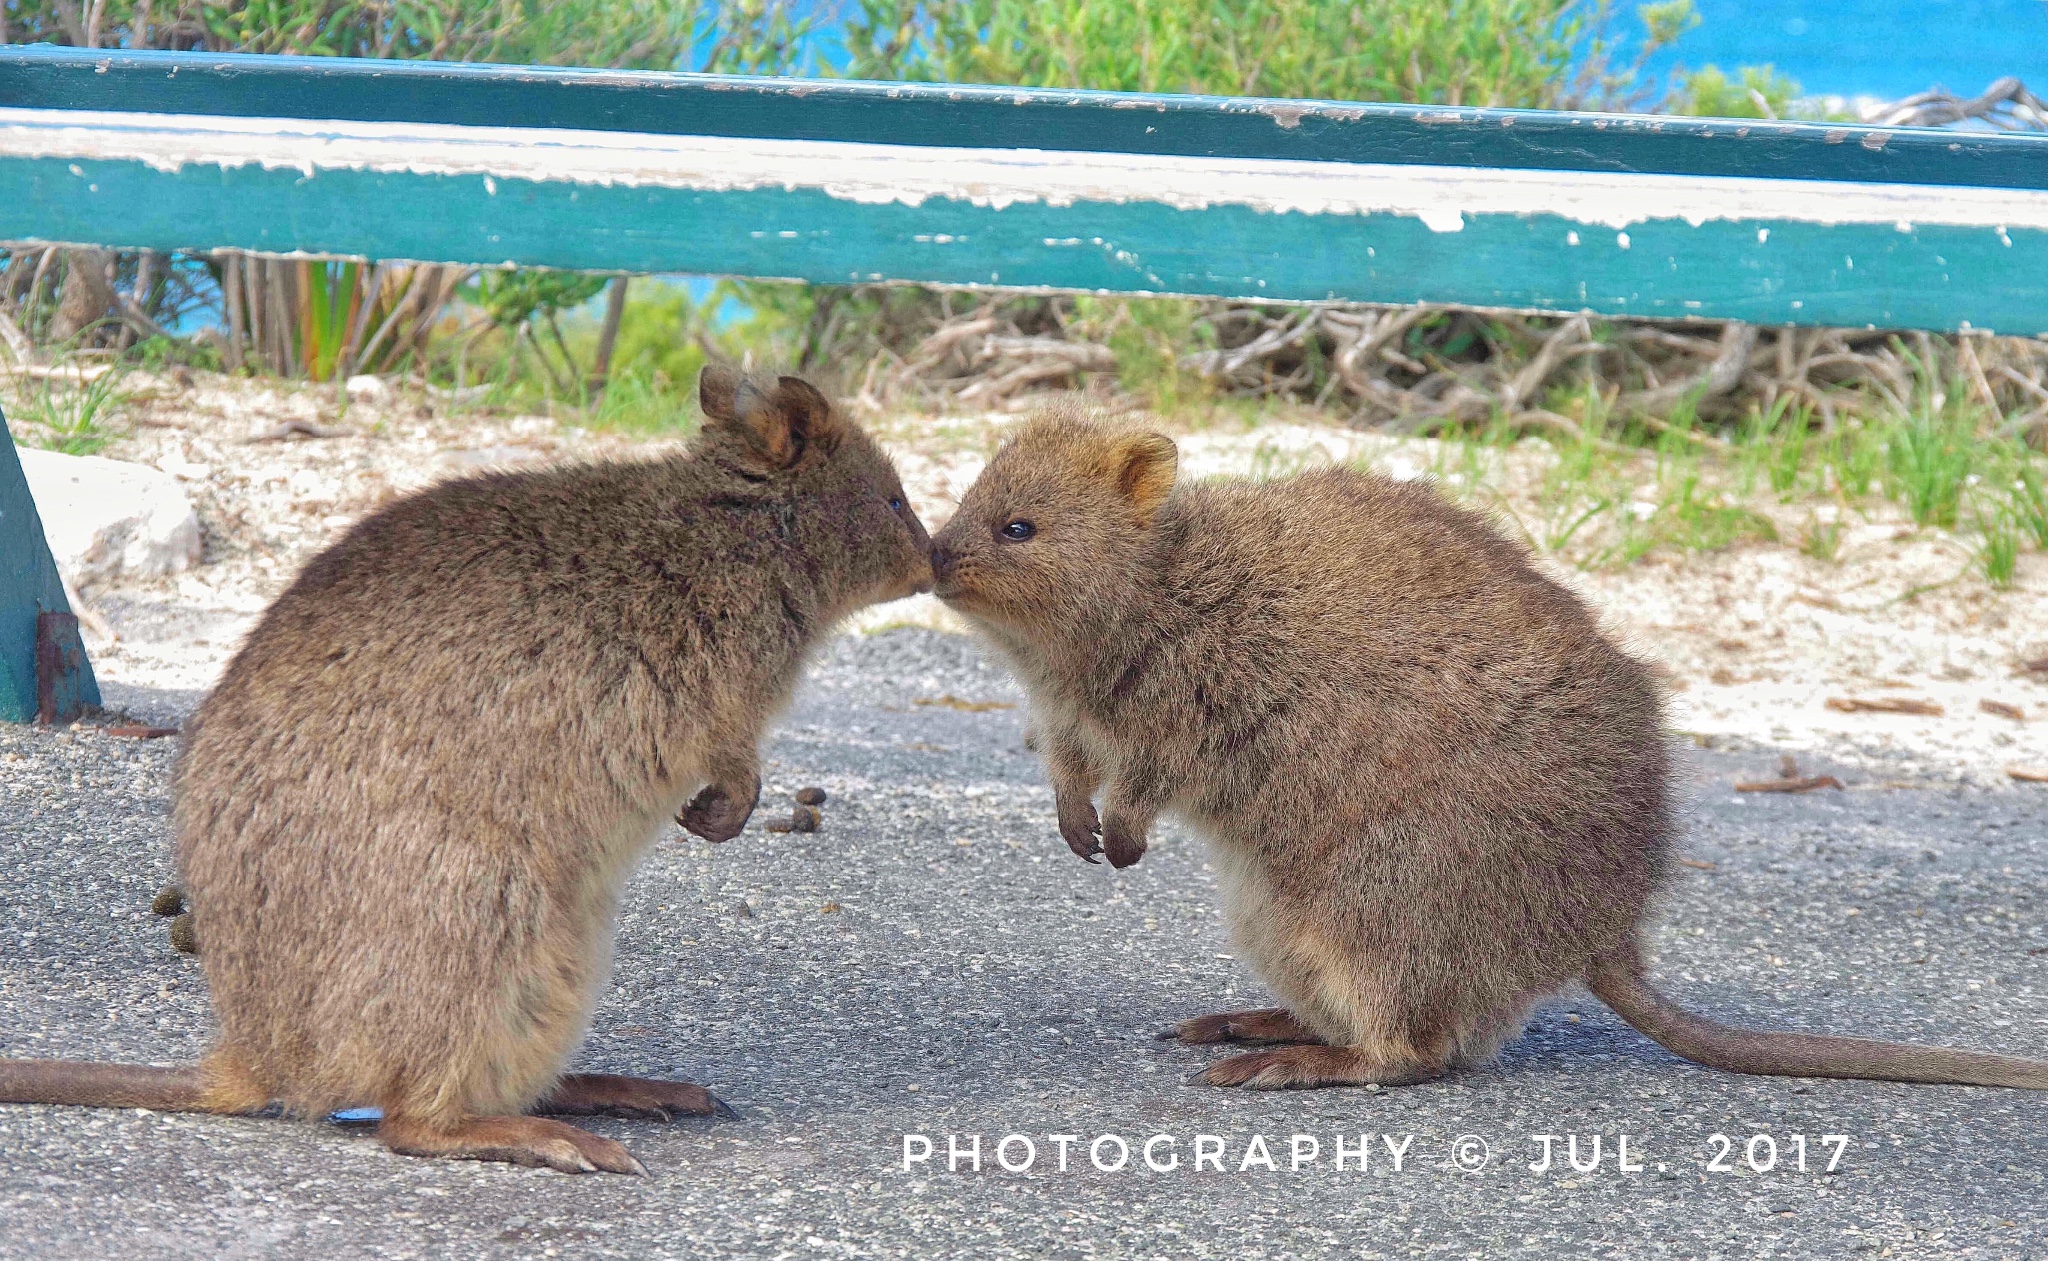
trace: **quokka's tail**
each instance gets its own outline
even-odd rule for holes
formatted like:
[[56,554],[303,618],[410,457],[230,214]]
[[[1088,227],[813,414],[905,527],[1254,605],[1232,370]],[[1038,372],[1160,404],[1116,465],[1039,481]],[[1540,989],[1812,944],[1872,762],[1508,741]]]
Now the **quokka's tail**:
[[1631,941],[1593,962],[1586,979],[1591,991],[1629,1024],[1675,1054],[1710,1067],[1751,1074],[2048,1089],[2048,1062],[1974,1051],[1927,1047],[1865,1039],[1745,1029],[1718,1023],[1681,1008],[1649,984],[1638,947]]
[[26,1060],[0,1059],[0,1102],[150,1109],[169,1112],[242,1112],[245,1108],[225,1106],[210,1089],[206,1070],[197,1065],[168,1068],[66,1060]]

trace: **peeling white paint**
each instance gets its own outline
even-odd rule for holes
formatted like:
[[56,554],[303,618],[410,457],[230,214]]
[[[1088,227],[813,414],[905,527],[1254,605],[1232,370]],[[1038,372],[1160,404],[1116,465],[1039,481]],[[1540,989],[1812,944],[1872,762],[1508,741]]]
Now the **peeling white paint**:
[[188,166],[292,169],[310,179],[319,170],[351,170],[715,191],[811,189],[855,203],[919,205],[934,197],[999,208],[1014,204],[1155,203],[1186,210],[1238,205],[1266,213],[1391,214],[1416,218],[1437,232],[1459,232],[1471,216],[1552,214],[1583,225],[1619,230],[1640,223],[1779,220],[1831,225],[1909,223],[1991,228],[2048,230],[2048,190],[1960,187],[1688,176],[952,148],[530,129],[0,109],[0,156],[78,161],[134,161],[173,173]]

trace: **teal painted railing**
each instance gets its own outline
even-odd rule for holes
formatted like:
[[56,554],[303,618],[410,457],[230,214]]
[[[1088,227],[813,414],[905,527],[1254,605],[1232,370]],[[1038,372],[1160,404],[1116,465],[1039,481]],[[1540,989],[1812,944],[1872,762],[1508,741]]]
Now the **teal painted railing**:
[[2048,332],[2048,137],[1708,120],[335,60],[23,48],[0,51],[0,238],[162,249],[209,248],[625,271],[745,274],[833,282],[876,280],[1301,300],[1409,302],[1806,324]]
[[39,46],[0,46],[0,108],[127,111],[244,117],[531,128],[940,147],[1020,148],[1180,157],[1225,157],[1600,172],[1620,171],[2048,189],[2048,143],[1996,134],[1655,116],[710,75],[331,58],[84,50]]
[[[0,721],[24,722],[35,718],[43,701],[56,716],[74,714],[80,705],[100,703],[96,681],[76,635],[76,626],[66,620],[48,628],[45,652],[54,655],[50,665],[38,671],[38,625],[44,614],[70,612],[64,590],[10,435],[0,446]],[[39,696],[39,672],[49,696]],[[0,418],[0,434],[5,432],[4,418]]]

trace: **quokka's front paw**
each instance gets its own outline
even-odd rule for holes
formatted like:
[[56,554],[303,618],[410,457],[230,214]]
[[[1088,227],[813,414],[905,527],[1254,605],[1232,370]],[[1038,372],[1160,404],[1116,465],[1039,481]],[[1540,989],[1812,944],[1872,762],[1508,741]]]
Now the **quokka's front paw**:
[[706,786],[676,817],[677,822],[687,830],[713,843],[719,843],[732,839],[743,830],[758,801],[759,786],[757,781],[747,789],[736,790],[716,784]]
[[1058,800],[1058,821],[1061,834],[1073,853],[1092,864],[1099,861],[1098,856],[1104,851],[1098,836],[1101,829],[1093,804],[1084,798],[1077,801],[1061,796]]
[[1147,841],[1143,833],[1113,817],[1103,827],[1101,846],[1112,867],[1120,869],[1128,867],[1136,863],[1146,851]]

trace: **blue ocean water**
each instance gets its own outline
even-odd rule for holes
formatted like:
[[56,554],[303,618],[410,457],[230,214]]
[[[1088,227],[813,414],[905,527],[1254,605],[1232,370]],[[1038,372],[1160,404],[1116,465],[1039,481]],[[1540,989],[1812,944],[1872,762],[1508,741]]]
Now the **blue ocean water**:
[[1864,0],[1694,0],[1703,24],[1649,63],[1654,72],[1713,64],[1723,67],[1769,63],[1799,83],[1805,94],[1897,98],[1940,85],[1962,96],[1974,95],[2003,74],[2019,76],[2037,95],[2048,93],[2048,0],[1917,0],[1913,4]]
[[[1648,64],[1659,77],[1680,66],[1693,69],[1713,63],[1723,69],[1768,63],[1798,82],[1805,94],[1898,98],[1939,85],[1962,95],[1974,95],[1999,76],[2017,75],[2040,95],[2048,95],[2048,0],[1705,0],[1694,0],[1702,24]],[[821,53],[828,65],[843,66],[847,57],[831,35],[845,11],[844,0],[787,0],[794,15],[812,17],[826,35]],[[1631,24],[1639,0],[1617,0],[1615,11]]]

